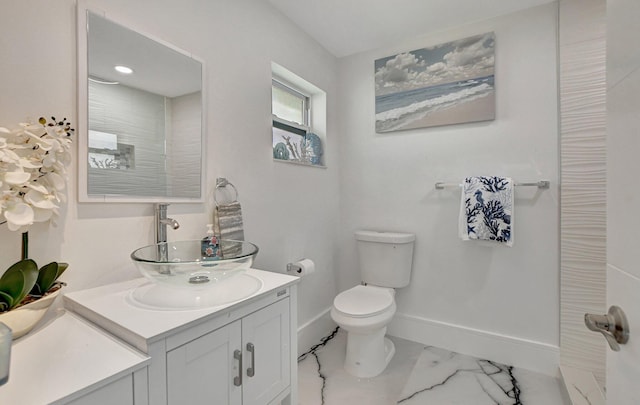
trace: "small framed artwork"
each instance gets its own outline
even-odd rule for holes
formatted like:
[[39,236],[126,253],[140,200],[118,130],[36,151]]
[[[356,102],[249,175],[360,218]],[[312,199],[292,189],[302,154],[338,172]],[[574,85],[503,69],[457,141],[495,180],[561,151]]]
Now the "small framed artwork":
[[378,133],[455,124],[493,120],[495,116],[494,66],[495,62],[495,34],[491,32],[429,47],[402,53],[375,60],[375,126]]

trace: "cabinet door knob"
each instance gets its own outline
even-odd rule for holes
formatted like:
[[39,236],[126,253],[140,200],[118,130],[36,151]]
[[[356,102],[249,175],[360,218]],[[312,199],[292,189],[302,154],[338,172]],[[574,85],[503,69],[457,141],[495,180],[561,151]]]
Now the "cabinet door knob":
[[247,343],[246,347],[247,351],[251,353],[251,364],[249,368],[247,370],[247,376],[252,378],[255,374],[255,348],[253,344],[251,343]]
[[239,350],[235,350],[234,353],[234,359],[238,360],[239,362],[238,375],[234,377],[233,381],[235,386],[241,386],[242,384],[242,352]]

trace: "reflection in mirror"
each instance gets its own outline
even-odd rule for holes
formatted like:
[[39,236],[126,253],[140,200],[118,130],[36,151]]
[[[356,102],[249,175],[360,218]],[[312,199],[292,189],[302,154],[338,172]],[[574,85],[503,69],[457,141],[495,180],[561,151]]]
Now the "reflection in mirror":
[[171,46],[158,42],[87,10],[86,17],[87,37],[86,100],[80,98],[79,103],[86,102],[87,120],[87,140],[81,145],[86,146],[86,168],[86,181],[80,176],[81,197],[86,186],[85,201],[181,201],[202,200],[202,110],[202,63]]

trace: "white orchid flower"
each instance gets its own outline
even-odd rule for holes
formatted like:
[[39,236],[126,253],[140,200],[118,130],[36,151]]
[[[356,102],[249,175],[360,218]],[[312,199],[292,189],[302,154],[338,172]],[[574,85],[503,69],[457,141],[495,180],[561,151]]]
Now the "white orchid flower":
[[23,227],[33,224],[34,220],[34,212],[32,208],[27,204],[23,202],[17,202],[9,205],[4,209],[4,216],[7,221],[8,226],[11,231],[15,231],[19,230]]
[[26,231],[33,222],[55,222],[55,218],[58,214],[59,202],[66,202],[66,196],[63,192],[66,186],[66,167],[71,161],[71,140],[67,133],[71,131],[65,118],[62,123],[54,122],[50,125],[46,125],[46,120],[41,119],[39,124],[20,123],[20,129],[12,130],[0,126],[0,224],[5,218],[11,231]]
[[30,144],[31,145],[36,144],[39,148],[43,150],[48,151],[52,150],[54,147],[53,140],[42,137],[33,133],[29,131],[24,131],[25,134],[29,136]]
[[42,162],[43,167],[48,168],[50,168],[54,166],[57,161],[55,154],[50,153],[46,155],[43,157]]
[[55,172],[48,172],[46,178],[47,183],[53,187],[53,189],[58,190],[63,190],[65,187],[66,182],[65,181],[64,177]]
[[44,185],[36,183],[30,182],[32,183],[27,184],[27,187],[31,189],[35,190],[43,194],[47,194],[48,192],[48,190]]
[[48,221],[53,218],[54,212],[52,209],[44,209],[36,207],[32,207],[34,214],[34,222],[44,222]]
[[21,167],[31,169],[37,169],[42,167],[43,165],[41,159],[37,159],[36,157],[32,157],[28,158],[19,158],[19,162],[18,163]]
[[0,162],[4,162],[11,163],[17,162],[20,160],[20,156],[12,150],[8,149],[0,149]]
[[36,190],[32,189],[24,195],[24,201],[32,206],[37,208],[50,210],[58,207],[53,201],[56,197],[54,195],[47,193],[42,193]]
[[66,178],[66,170],[69,163],[64,162],[65,157],[59,155],[48,170],[59,174]]
[[4,182],[11,185],[22,185],[28,181],[29,181],[31,177],[31,173],[26,172],[22,171],[15,171],[11,172],[5,172],[2,177]]
[[60,153],[64,151],[60,142],[56,139],[51,139],[43,138],[43,140],[47,141],[51,146],[51,150],[57,153]]

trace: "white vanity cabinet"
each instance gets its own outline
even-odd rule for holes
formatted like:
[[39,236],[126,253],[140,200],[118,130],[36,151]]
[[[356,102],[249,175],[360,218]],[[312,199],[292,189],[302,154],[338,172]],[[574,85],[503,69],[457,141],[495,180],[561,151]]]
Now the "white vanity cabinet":
[[186,403],[201,404],[257,405],[270,403],[290,385],[290,360],[289,297],[268,306],[230,324],[206,334],[167,352],[167,393],[168,403],[177,405]]
[[65,306],[103,328],[148,355],[151,359],[148,369],[148,396],[150,405],[210,404],[215,405],[267,405],[272,404],[297,405],[297,300],[296,285],[300,278],[283,274],[250,269],[246,273],[261,280],[262,286],[258,291],[246,299],[217,307],[178,311],[149,309],[131,304],[131,291],[149,282],[142,279],[71,293],[65,296]]
[[0,387],[0,404],[31,405],[148,405],[148,366],[151,362],[149,357],[118,341],[108,334],[83,319],[63,310],[58,310],[52,318],[40,324],[29,334],[13,342],[11,357],[11,369],[8,383]]

